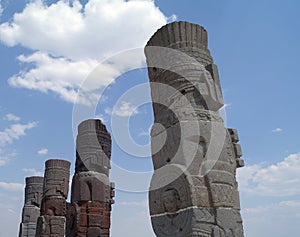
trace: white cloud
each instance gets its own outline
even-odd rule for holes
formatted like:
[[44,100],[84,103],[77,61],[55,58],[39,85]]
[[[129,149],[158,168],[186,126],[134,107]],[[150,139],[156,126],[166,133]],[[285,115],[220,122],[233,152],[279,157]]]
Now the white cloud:
[[292,200],[288,201],[284,201],[277,203],[272,204],[265,206],[261,206],[250,208],[246,208],[242,211],[246,214],[250,214],[254,213],[259,214],[263,214],[267,212],[276,210],[284,208],[296,208],[300,209],[300,200]]
[[41,148],[38,152],[39,155],[44,155],[48,154],[48,149],[44,148],[42,150]]
[[10,183],[4,182],[0,182],[0,188],[11,191],[22,191],[24,188],[24,184],[16,183]]
[[82,6],[80,2],[75,0],[73,6],[69,5],[68,1],[59,0],[58,2],[47,6],[40,0],[35,0],[27,4],[23,12],[15,14],[12,22],[3,23],[0,28],[1,36],[1,40],[10,47],[19,44],[34,50],[46,51],[57,56],[68,56],[75,59],[81,58],[87,55],[93,58],[97,58],[126,49],[143,46],[143,45],[155,30],[166,22],[166,18],[154,4],[153,0],[143,1],[103,0],[89,0],[85,6]]
[[30,175],[37,176],[43,176],[43,172],[39,171],[35,170],[37,169],[31,168],[24,168],[23,171],[30,174]]
[[264,206],[260,206],[248,208],[243,208],[242,211],[245,233],[247,233],[247,236],[271,236],[278,237],[286,235],[286,233],[298,233],[300,229],[299,228],[299,224],[300,218],[299,214],[300,210],[300,200],[288,200],[269,204]]
[[75,102],[78,90],[83,79],[85,79],[92,70],[97,66],[98,62],[90,59],[74,61],[67,59],[63,57],[55,58],[45,53],[37,52],[29,56],[20,55],[18,58],[19,61],[25,63],[32,63],[35,67],[28,70],[26,69],[11,77],[8,81],[11,86],[16,87],[25,88],[33,90],[37,90],[45,93],[49,91],[56,93],[64,100],[70,102]]
[[11,145],[14,140],[18,140],[21,137],[26,135],[26,130],[32,129],[33,128],[37,126],[37,122],[29,122],[31,123],[23,124],[14,124],[0,132],[0,166],[2,166],[6,165],[8,161],[12,158],[16,156],[16,155],[15,151],[11,151],[8,147],[9,143]]
[[17,155],[15,154],[17,153],[13,152],[8,153],[3,150],[0,150],[0,167],[6,165],[10,159],[11,159]]
[[272,130],[273,133],[282,132],[284,130],[281,128],[277,128]]
[[110,108],[105,108],[104,111],[106,114],[111,115],[112,115],[112,109]]
[[7,114],[6,114],[4,118],[5,120],[18,122],[19,120],[20,122],[20,117],[17,116],[11,113]]
[[115,115],[122,117],[129,117],[129,116],[137,114],[138,112],[137,108],[130,103],[128,102],[122,101],[120,105],[120,106],[115,107],[113,111],[111,112]]
[[[12,76],[9,80],[10,85],[45,92],[51,91],[57,93],[63,100],[74,102],[78,89],[90,71],[104,59],[118,52],[134,48],[143,47],[152,34],[160,27],[166,23],[167,19],[151,0],[128,1],[122,0],[91,0],[84,6],[77,0],[73,1],[71,5],[66,1],[61,0],[48,6],[40,0],[34,0],[27,4],[23,12],[15,14],[12,21],[1,24],[0,28],[1,42],[9,46],[21,45],[38,52],[28,56],[22,55],[18,57],[20,62],[33,65],[22,70],[16,75]],[[145,60],[140,53],[137,61],[136,58],[123,58],[117,68],[103,65],[102,74],[97,75],[96,86],[105,86],[116,75],[134,62],[139,62]],[[83,99],[79,97],[80,103],[87,104]]]
[[10,144],[14,141],[12,140],[17,140],[22,136],[26,135],[26,130],[33,128],[37,126],[37,122],[29,122],[31,123],[23,124],[14,124],[7,128],[3,131],[0,131],[0,146],[3,146],[7,144]]
[[173,14],[168,18],[168,21],[172,22],[177,20],[177,15]]
[[261,196],[265,196],[280,197],[287,196],[300,195],[300,153],[292,154],[287,157],[282,161],[272,165],[265,167],[261,164],[251,166],[247,166],[238,170],[238,178],[240,187],[240,191],[248,194]]
[[95,119],[99,119],[104,123],[108,121],[106,120],[104,115],[100,113],[101,114],[97,114],[95,117]]

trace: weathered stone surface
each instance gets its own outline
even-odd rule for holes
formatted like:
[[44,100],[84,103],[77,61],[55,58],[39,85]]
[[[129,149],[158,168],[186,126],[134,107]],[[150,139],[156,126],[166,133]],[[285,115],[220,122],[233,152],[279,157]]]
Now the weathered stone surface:
[[110,219],[111,205],[107,203],[95,202],[82,202],[80,203],[75,203],[69,204],[68,208],[67,223],[67,229],[68,231],[67,236],[84,236],[88,233],[91,228],[98,228],[101,233],[109,233],[110,223]]
[[65,230],[64,225],[65,227],[65,221],[66,221],[64,216],[52,216],[47,215],[43,216],[38,217],[37,226],[36,236],[39,237],[63,237],[64,235]]
[[68,196],[70,170],[70,162],[56,159],[46,161],[44,177],[31,177],[26,179],[25,198],[25,205],[23,209],[22,222],[20,225],[20,236],[52,237],[74,236],[81,237],[109,237],[111,205],[115,202],[113,201],[115,184],[108,181],[109,177],[111,149],[111,139],[110,135],[100,120],[89,119],[83,122],[78,126],[75,173],[73,177],[71,203],[65,203]]
[[40,176],[31,176],[33,177],[28,177],[26,178],[25,195],[25,205],[34,205],[38,207],[40,207],[42,198],[43,190],[43,186],[44,178]]
[[58,196],[66,199],[68,196],[69,183],[70,169],[70,162],[65,160],[52,159],[46,161],[45,165],[44,186],[43,197],[47,197]]
[[68,196],[69,183],[70,169],[70,162],[65,160],[52,159],[46,161],[45,166],[44,180],[43,191],[43,197],[41,207],[41,215],[38,219],[37,226],[36,237],[64,237],[65,233],[66,211],[66,200]]
[[27,177],[26,179],[25,194],[25,203],[22,212],[22,221],[20,225],[19,236],[20,237],[34,237],[36,232],[36,224],[37,220],[40,215],[40,209],[42,197],[43,189],[43,182],[44,178],[39,176],[33,176],[31,177]]
[[22,223],[36,223],[37,219],[40,215],[40,208],[36,206],[30,205],[26,205],[23,207],[22,216]]
[[104,174],[92,171],[84,171],[86,172],[81,172],[76,174],[73,176],[72,187],[72,202],[83,201],[93,201],[108,202],[108,204],[111,200],[111,190],[110,183],[108,177]]
[[206,29],[198,25],[185,22],[173,22],[175,23],[165,25],[153,35],[149,41],[148,40],[147,46],[157,46],[175,49],[175,50],[179,50],[195,58],[199,62],[204,65],[212,64],[213,60],[208,49],[208,35]]
[[145,51],[148,67],[155,122],[163,126],[153,126],[151,133],[152,157],[155,171],[151,182],[149,194],[149,202],[153,228],[157,236],[177,236],[188,237],[192,236],[229,237],[242,237],[244,232],[239,211],[239,202],[238,185],[235,177],[237,168],[243,166],[242,154],[237,131],[233,129],[226,129],[218,112],[223,105],[223,100],[218,70],[214,63],[207,46],[207,31],[202,27],[186,22],[174,22],[163,27],[154,34],[145,47]]
[[66,214],[66,199],[63,197],[44,197],[43,202],[42,200],[41,215],[61,216],[65,216]]
[[78,129],[78,133],[76,143],[76,173],[84,171],[93,171],[109,175],[110,164],[111,148],[111,138],[104,124],[102,124],[100,120],[89,119],[79,124]]
[[114,191],[114,184],[109,182],[110,157],[111,153],[111,139],[110,135],[100,120],[90,119],[83,122],[78,126],[76,163],[75,172],[72,182],[72,191],[71,202],[67,207],[67,213],[66,236],[69,237],[103,237],[109,237],[111,204],[113,203]]
[[241,228],[240,229],[242,222],[240,214],[237,210],[220,208],[221,209],[207,208],[202,208],[193,207],[179,211],[175,214],[161,215],[156,215],[152,216],[152,223],[156,236],[185,237],[212,237],[210,236],[219,237],[230,237],[243,236],[243,232]]

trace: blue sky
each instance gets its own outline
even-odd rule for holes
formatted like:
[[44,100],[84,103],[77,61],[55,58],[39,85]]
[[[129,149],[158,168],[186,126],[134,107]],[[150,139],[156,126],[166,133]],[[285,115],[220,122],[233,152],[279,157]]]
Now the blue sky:
[[[32,175],[42,174],[45,160],[52,158],[62,158],[72,162],[71,173],[73,173],[75,159],[74,132],[78,122],[83,118],[100,117],[104,120],[114,139],[112,156],[113,168],[111,177],[117,184],[116,203],[113,207],[111,237],[122,236],[154,237],[149,219],[147,199],[147,189],[152,166],[149,150],[149,128],[154,120],[149,100],[148,78],[141,50],[151,35],[161,26],[174,20],[184,20],[203,25],[209,32],[209,47],[215,62],[218,65],[226,108],[226,126],[238,129],[246,166],[238,171],[238,176],[245,233],[246,237],[293,236],[300,231],[300,142],[298,134],[300,130],[299,93],[298,66],[300,53],[299,10],[300,4],[297,0],[277,1],[200,0],[174,1],[161,0],[151,1],[145,0],[125,1],[121,0],[49,1],[32,0],[28,1],[0,0],[0,180],[0,237],[17,236],[23,202],[24,177]],[[127,124],[131,139],[120,140],[118,135]],[[147,102],[137,108],[141,101]],[[102,98],[97,98],[102,91]],[[132,144],[125,142],[134,140]]]

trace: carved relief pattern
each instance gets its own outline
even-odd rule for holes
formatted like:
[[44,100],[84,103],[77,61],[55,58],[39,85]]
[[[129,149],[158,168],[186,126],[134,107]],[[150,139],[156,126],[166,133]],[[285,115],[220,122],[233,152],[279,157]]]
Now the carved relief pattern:
[[109,237],[110,227],[110,219],[111,205],[113,204],[114,190],[114,184],[109,182],[110,157],[111,153],[111,140],[110,135],[100,120],[95,120],[91,119],[82,122],[78,127],[76,154],[76,160],[75,173],[72,182],[72,189],[71,204],[68,205],[67,214],[66,237],[84,237],[88,236],[95,237],[101,236],[105,237]]
[[43,189],[43,177],[35,176],[31,176],[33,177],[27,177],[26,179],[25,194],[25,203],[22,212],[22,221],[20,225],[19,233],[19,237],[34,237],[36,233],[36,223],[38,218],[40,214],[40,209],[42,197]]
[[[162,91],[155,84],[151,84],[151,94],[154,102],[161,101],[165,106],[153,102],[155,122],[162,124],[164,128],[153,129],[151,133],[152,153],[153,164],[155,171],[150,185],[149,198],[150,211],[153,229],[158,237],[172,236],[181,237],[201,236],[206,237],[243,237],[243,228],[239,210],[238,186],[235,177],[237,168],[243,166],[242,154],[236,129],[225,129],[218,111],[223,105],[223,99],[217,66],[213,64],[213,60],[207,47],[207,32],[203,27],[186,22],[174,22],[164,26],[155,33],[148,42],[145,51],[150,82],[159,82],[174,88],[177,92],[170,93]],[[199,129],[195,136],[189,126]],[[213,140],[214,137],[221,137],[220,134],[225,137],[220,140]],[[161,149],[155,149],[165,141]],[[197,147],[197,151],[192,151],[192,147]],[[213,153],[216,149],[220,153]],[[182,96],[186,97],[183,101]]]
[[52,160],[47,160],[45,164],[44,184],[43,189],[43,196],[41,208],[41,215],[38,219],[36,237],[64,237],[65,232],[66,212],[66,200],[68,196],[68,192],[70,171],[70,162],[63,160],[54,159]]

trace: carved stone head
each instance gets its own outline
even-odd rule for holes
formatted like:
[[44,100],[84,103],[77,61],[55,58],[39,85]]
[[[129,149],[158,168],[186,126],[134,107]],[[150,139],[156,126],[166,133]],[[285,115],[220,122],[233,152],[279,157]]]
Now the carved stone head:
[[78,129],[78,133],[76,141],[76,163],[75,172],[93,171],[98,172],[104,173],[108,175],[110,167],[111,145],[111,139],[110,135],[105,126],[99,119],[90,119],[86,120],[79,124]]
[[179,195],[177,190],[173,189],[167,189],[162,195],[163,204],[166,212],[174,213],[175,212],[179,210],[180,206],[180,200]]

